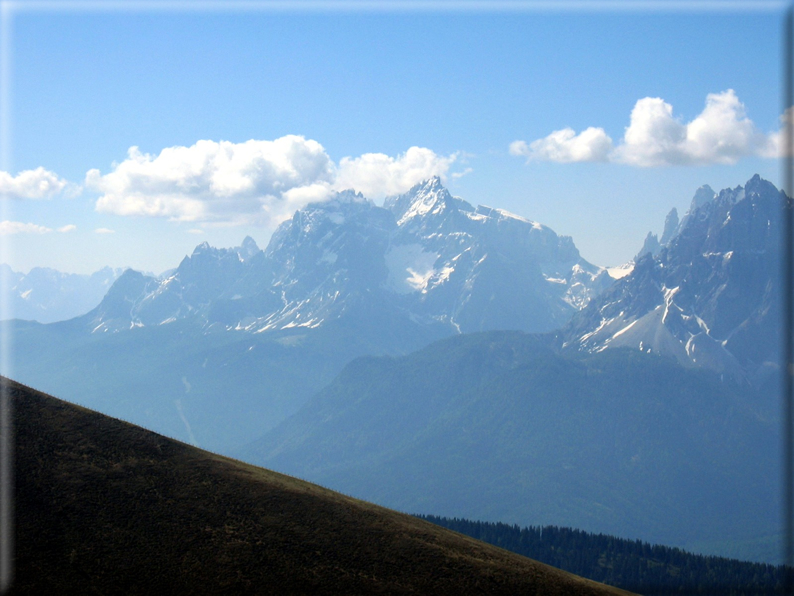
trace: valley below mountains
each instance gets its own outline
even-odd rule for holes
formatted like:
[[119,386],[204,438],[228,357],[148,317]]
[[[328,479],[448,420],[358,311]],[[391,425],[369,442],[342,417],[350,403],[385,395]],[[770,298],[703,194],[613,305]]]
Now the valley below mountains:
[[619,279],[581,257],[572,239],[528,219],[453,197],[436,177],[378,205],[351,190],[300,210],[276,230],[264,251],[247,237],[238,248],[220,249],[202,243],[169,274],[158,278],[130,270],[118,277],[97,307],[73,319],[45,324],[23,319],[1,322],[14,339],[13,369],[1,373],[43,391],[211,451],[233,456],[407,512],[531,525],[556,524],[766,562],[779,561],[780,484],[779,471],[780,269],[781,219],[791,215],[791,199],[757,175],[742,186],[717,192],[701,187],[681,220],[670,215],[660,240],[653,237]]
[[[587,531],[636,538],[698,551],[720,552],[720,543],[743,543],[749,556],[758,537],[776,535],[782,521],[779,514],[780,468],[776,454],[780,446],[779,424],[758,416],[747,393],[709,371],[684,369],[671,359],[627,349],[571,357],[558,354],[536,336],[514,332],[495,332],[451,337],[405,357],[362,358],[348,365],[339,377],[300,410],[238,456],[242,459],[403,511],[520,524],[568,525]],[[777,557],[777,545],[772,545],[765,556]]]

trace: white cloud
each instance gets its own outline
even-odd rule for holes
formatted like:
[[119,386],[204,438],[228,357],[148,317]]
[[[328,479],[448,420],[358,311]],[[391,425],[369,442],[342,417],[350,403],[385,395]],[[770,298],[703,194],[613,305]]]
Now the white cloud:
[[191,229],[187,230],[187,233],[193,234],[200,235],[205,233],[204,230],[196,228]]
[[102,176],[98,170],[88,171],[85,185],[102,193],[96,204],[96,210],[122,215],[163,216],[174,220],[231,223],[269,223],[275,213],[277,218],[290,201],[289,191],[314,184],[331,183],[333,179],[333,163],[318,142],[291,135],[271,141],[252,140],[242,143],[199,141],[191,147],[173,147],[164,149],[156,156],[141,153],[136,146],[130,149],[126,160],[115,166],[112,172]]
[[271,141],[251,140],[243,143],[200,141],[190,147],[173,147],[162,150],[159,155],[144,154],[134,147],[129,150],[127,159],[113,167],[112,171],[103,175],[96,168],[87,172],[85,186],[102,193],[96,203],[96,211],[132,216],[166,217],[176,221],[195,222],[212,226],[244,224],[272,226],[292,216],[295,211],[309,203],[326,199],[336,190],[354,189],[373,199],[406,191],[418,182],[436,175],[445,177],[457,155],[441,156],[426,148],[412,147],[396,158],[377,153],[342,158],[337,166],[318,142],[300,136],[290,135]]
[[743,157],[763,154],[768,143],[768,137],[758,130],[750,119],[746,117],[745,108],[733,90],[729,89],[725,92],[707,95],[705,109],[694,119],[686,124],[673,117],[673,107],[659,98],[645,98],[638,101],[632,111],[630,124],[625,133],[623,144],[617,148],[614,157],[616,161],[639,166],[725,164],[733,164]]
[[100,227],[102,228],[97,228],[93,231],[98,234],[114,234],[115,232],[116,231],[108,228]]
[[381,153],[369,153],[355,158],[345,157],[340,160],[337,177],[333,188],[339,190],[352,188],[370,198],[380,198],[405,192],[418,183],[437,175],[445,182],[449,169],[458,155],[441,156],[429,149],[415,146],[395,158]]
[[533,159],[565,163],[589,161],[606,161],[612,148],[612,140],[602,128],[589,127],[577,135],[573,129],[567,128],[553,132],[545,138],[534,141],[528,145],[523,141],[514,141],[509,148],[511,155],[525,155],[529,160]]
[[0,196],[17,199],[48,199],[62,193],[77,194],[79,188],[60,178],[54,173],[38,166],[35,170],[26,170],[18,173],[16,177],[6,172],[0,170]]
[[35,224],[18,222],[5,220],[0,222],[0,235],[29,234],[43,234],[52,232],[52,229]]
[[785,129],[787,125],[790,126],[794,125],[794,107],[789,107],[779,118],[782,128],[778,131],[770,134],[764,147],[761,152],[762,157],[774,158],[785,157],[787,152],[785,145],[786,143],[786,133]]
[[68,224],[57,229],[58,232],[65,233],[71,232],[77,229],[77,226],[73,224]]
[[781,155],[781,132],[763,134],[746,115],[745,107],[732,89],[708,95],[702,112],[687,124],[673,115],[673,105],[658,97],[646,97],[637,101],[630,115],[630,122],[620,143],[612,149],[612,141],[601,128],[589,128],[577,135],[573,129],[566,128],[529,144],[523,141],[515,141],[510,146],[510,153],[533,159],[561,162],[608,161],[642,167],[679,165],[734,164],[741,158],[750,156],[777,157]]

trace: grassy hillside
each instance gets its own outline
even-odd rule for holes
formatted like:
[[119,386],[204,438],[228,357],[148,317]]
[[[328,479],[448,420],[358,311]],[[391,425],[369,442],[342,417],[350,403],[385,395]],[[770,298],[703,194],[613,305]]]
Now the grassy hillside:
[[15,439],[16,577],[10,594],[464,594],[626,594],[393,511],[340,495],[312,484],[206,452],[54,398],[11,381],[4,382],[13,410]]

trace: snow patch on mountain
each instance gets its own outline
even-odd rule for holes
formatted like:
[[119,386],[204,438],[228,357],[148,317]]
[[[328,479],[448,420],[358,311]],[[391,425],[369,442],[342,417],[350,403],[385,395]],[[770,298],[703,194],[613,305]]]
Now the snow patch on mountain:
[[434,266],[439,257],[438,253],[425,251],[421,244],[416,243],[404,245],[390,246],[385,255],[385,261],[388,272],[386,283],[386,288],[399,294],[405,294],[410,292],[425,291],[429,281],[437,272]]
[[634,260],[629,262],[615,267],[609,267],[605,268],[609,276],[616,280],[624,277],[628,275],[633,271],[634,267]]

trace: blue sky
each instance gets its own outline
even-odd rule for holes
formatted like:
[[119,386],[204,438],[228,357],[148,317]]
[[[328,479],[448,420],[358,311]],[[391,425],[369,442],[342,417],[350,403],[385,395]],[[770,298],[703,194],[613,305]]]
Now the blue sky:
[[[85,273],[106,266],[131,266],[155,273],[174,266],[202,240],[217,246],[236,246],[248,233],[264,247],[275,224],[296,208],[349,182],[378,201],[424,174],[440,173],[453,193],[471,202],[508,209],[573,237],[583,256],[598,265],[617,265],[634,256],[648,231],[660,232],[666,214],[674,205],[683,214],[697,186],[734,187],[757,173],[779,185],[780,169],[771,135],[781,128],[782,12],[777,10],[655,11],[468,12],[455,9],[432,12],[374,11],[254,12],[24,10],[12,14],[6,114],[10,131],[0,184],[5,194],[5,260],[20,271],[39,265]],[[51,184],[39,199],[26,183]],[[679,144],[662,144],[666,134],[686,136]]]

